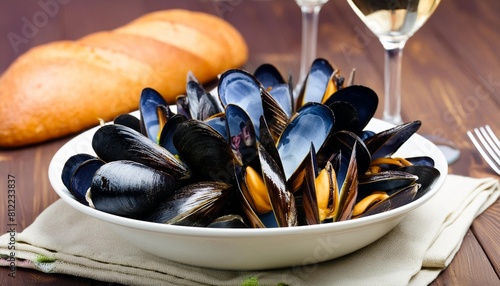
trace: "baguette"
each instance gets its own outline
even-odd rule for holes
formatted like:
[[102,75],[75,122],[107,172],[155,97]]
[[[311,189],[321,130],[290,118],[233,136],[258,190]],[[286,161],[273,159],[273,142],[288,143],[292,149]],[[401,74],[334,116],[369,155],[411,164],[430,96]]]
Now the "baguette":
[[136,110],[138,106],[140,94],[143,88],[148,87],[154,88],[164,96],[169,104],[175,104],[175,97],[185,92],[187,72],[191,71],[201,83],[215,79],[217,75],[228,69],[242,66],[247,61],[248,53],[246,44],[240,33],[228,23],[218,17],[207,14],[182,10],[169,10],[150,13],[114,30],[97,32],[75,41],[57,41],[32,48],[14,61],[0,78],[0,147],[17,147],[41,142],[78,132],[98,124],[100,119],[108,121],[120,114]]

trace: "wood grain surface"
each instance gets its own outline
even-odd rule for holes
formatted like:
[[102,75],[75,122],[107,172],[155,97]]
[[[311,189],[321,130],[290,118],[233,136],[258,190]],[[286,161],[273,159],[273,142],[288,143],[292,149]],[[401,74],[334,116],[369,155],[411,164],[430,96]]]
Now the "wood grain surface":
[[[466,130],[489,123],[495,133],[500,135],[500,22],[498,16],[500,1],[492,0],[478,1],[456,0],[442,2],[428,22],[407,42],[404,52],[402,74],[403,107],[402,111],[404,120],[421,119],[423,123],[420,133],[442,136],[453,142],[461,151],[461,158],[449,167],[449,173],[477,177],[497,177],[480,156],[466,135]],[[168,0],[162,1],[144,0],[128,1],[110,0],[106,1],[90,0],[83,1],[57,0],[25,1],[1,0],[0,5],[0,72],[4,71],[13,60],[34,45],[62,39],[75,39],[92,32],[114,28],[148,12],[162,9],[179,8],[201,11],[220,16],[234,25],[248,42],[250,57],[244,68],[252,72],[260,64],[270,62],[284,72],[298,78],[301,28],[300,11],[292,0],[232,0],[224,1],[202,0]],[[319,27],[317,56],[326,58],[345,75],[356,67],[356,82],[370,87],[378,93],[383,104],[383,74],[384,54],[380,44],[343,0],[331,0],[321,10]],[[16,175],[16,215],[17,231],[22,231],[48,206],[58,199],[48,180],[47,171],[50,160],[56,151],[73,136],[19,149],[0,150],[0,229],[3,233],[7,229],[6,178],[8,174]],[[439,275],[432,285],[499,285],[500,267],[500,204],[498,201],[477,218],[468,232],[459,251],[448,268]],[[15,279],[8,277],[8,269],[1,267],[0,272],[0,285],[107,285],[108,283],[63,275],[46,274],[36,271],[17,268]],[[44,3],[58,3],[50,13],[44,11]],[[380,107],[375,116],[381,118],[382,111]],[[30,31],[27,27],[27,21],[35,27]]]

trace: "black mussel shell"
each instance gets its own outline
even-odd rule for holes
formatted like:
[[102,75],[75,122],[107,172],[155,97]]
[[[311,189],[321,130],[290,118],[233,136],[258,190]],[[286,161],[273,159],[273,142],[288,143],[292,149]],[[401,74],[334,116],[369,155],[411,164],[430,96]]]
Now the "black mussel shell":
[[229,135],[227,130],[225,114],[223,113],[219,113],[209,118],[204,121],[206,124],[210,126],[216,131],[224,138],[225,138],[228,143],[229,141]]
[[418,176],[416,183],[420,185],[420,187],[414,199],[415,201],[427,193],[440,176],[440,172],[436,168],[429,166],[422,166],[415,165],[411,166],[403,167],[402,171],[410,173]]
[[257,144],[258,151],[262,174],[265,185],[269,193],[269,197],[278,226],[283,227],[293,226],[297,225],[297,212],[295,204],[295,200],[293,194],[287,190],[285,178],[283,173],[281,173],[281,169],[263,147],[262,145]]
[[290,85],[284,79],[276,67],[270,64],[263,64],[257,68],[254,74],[256,78],[263,86],[265,91],[268,92],[277,103],[288,118],[292,115],[293,109],[293,88],[290,88]]
[[126,113],[127,114],[122,114],[116,117],[113,121],[114,124],[117,124],[127,126],[137,131],[137,132],[141,132],[141,123],[139,118],[130,114]]
[[211,127],[205,123],[197,120],[188,120],[179,124],[176,129],[173,138],[174,145],[178,151],[181,158],[189,167],[192,178],[197,180],[218,181],[232,182],[234,178],[234,165],[240,164],[235,156],[228,142],[216,131]]
[[229,104],[233,104],[237,105],[244,110],[248,112],[253,124],[255,128],[255,132],[257,135],[259,128],[259,119],[263,112],[261,97],[261,90],[263,88],[259,81],[252,75],[244,70],[236,69],[232,69],[223,73],[220,78],[218,86],[219,99],[224,107]]
[[288,180],[302,162],[309,152],[311,141],[317,150],[322,146],[330,134],[335,122],[334,116],[331,110],[324,105],[316,103],[307,103],[294,115],[281,135],[277,144],[277,148],[280,155],[285,173],[285,178]]
[[294,110],[293,107],[293,88],[289,85],[291,84],[282,84],[276,86],[272,89],[268,91],[266,90],[277,103],[281,109],[286,115],[289,119],[292,115]]
[[168,173],[178,178],[183,178],[188,177],[189,171],[185,165],[164,148],[132,129],[125,126],[112,124],[100,127],[93,136],[92,146],[98,157],[106,162],[121,160],[128,160],[137,162]]
[[318,58],[312,64],[310,70],[302,88],[299,94],[298,102],[298,106],[301,106],[307,103],[311,102],[315,102],[319,103],[323,102],[323,98],[327,89],[330,80],[334,70],[328,61],[324,59]]
[[187,120],[187,119],[184,115],[180,114],[175,114],[174,116],[170,117],[163,127],[161,131],[158,144],[164,148],[168,151],[173,155],[177,155],[178,153],[173,143],[173,135],[178,125],[179,124]]
[[372,159],[391,156],[393,154],[419,129],[421,125],[421,121],[418,120],[406,123],[405,123],[386,130],[378,133],[372,136],[365,141],[366,146],[371,153]]
[[91,185],[92,179],[97,169],[104,165],[103,161],[93,156],[86,154],[77,154],[69,158],[64,165],[62,173],[62,179],[69,192],[74,196],[76,200],[85,205],[89,205],[86,199],[86,194]]
[[280,72],[278,70],[274,65],[265,63],[261,65],[255,70],[254,75],[257,80],[261,83],[266,90],[274,88],[276,85],[280,85],[286,83]]
[[[155,90],[151,88],[146,88],[142,90],[139,105],[141,127],[142,133],[155,142],[157,142],[159,134],[162,128],[161,123],[167,120],[164,118],[158,118],[161,116],[168,117],[173,113],[168,111],[168,104],[166,100]],[[157,110],[159,106],[163,106],[167,112],[165,113]]]
[[408,186],[402,188],[388,198],[375,204],[372,206],[362,214],[358,217],[364,217],[395,209],[402,206],[407,204],[413,201],[417,193],[419,185],[415,183]]
[[188,97],[184,95],[181,95],[176,97],[176,104],[177,114],[181,114],[187,118],[190,119],[192,119],[190,109]]
[[221,182],[203,181],[185,186],[178,190],[174,194],[163,201],[146,220],[153,222],[189,226],[196,226],[205,227],[211,223],[214,219],[223,215],[225,208],[233,193],[233,187],[229,184]]
[[261,220],[259,216],[253,208],[250,202],[251,198],[250,192],[247,185],[244,177],[246,172],[239,168],[235,168],[235,178],[236,176],[235,185],[237,186],[238,194],[242,212],[248,225],[254,228],[265,228],[265,226]]
[[396,170],[388,170],[373,174],[364,174],[359,177],[359,191],[358,201],[362,199],[370,194],[375,191],[382,191],[386,192],[389,196],[400,189],[415,183],[418,178],[418,176],[409,172],[402,171]]
[[320,222],[319,212],[317,200],[315,184],[315,180],[318,175],[318,172],[316,158],[316,153],[314,149],[314,145],[311,144],[309,155],[306,158],[305,163],[304,181],[302,191],[302,206],[303,216],[304,222],[300,224],[310,225],[315,224],[319,224]]
[[73,176],[74,172],[79,165],[84,162],[91,159],[94,159],[95,157],[89,154],[80,153],[78,154],[72,155],[65,163],[62,170],[61,177],[63,183],[68,189],[69,191],[70,187],[70,182]]
[[336,101],[327,106],[334,112],[336,123],[334,127],[334,132],[342,130],[350,131],[358,135],[361,134],[362,131],[359,117],[357,112],[353,105],[347,102],[341,101]]
[[289,120],[289,115],[282,109],[280,105],[268,92],[262,91],[261,95],[263,108],[264,116],[266,120],[269,130],[273,136],[274,140],[277,141],[279,137],[282,133]]
[[354,145],[356,149],[356,157],[358,174],[363,174],[368,170],[372,158],[371,157],[370,153],[364,143],[355,133],[345,130],[341,130],[330,135],[325,141],[321,149],[317,151],[318,163],[320,167],[324,166],[331,158],[332,154],[336,154],[340,152],[342,155],[342,163],[347,167]]
[[356,141],[351,149],[349,161],[345,175],[343,175],[344,171],[341,169],[337,171],[337,182],[339,185],[339,194],[338,211],[333,220],[337,221],[347,220],[351,218],[353,208],[357,199],[359,192],[359,173],[358,166],[359,162],[357,159],[359,155],[357,153],[357,143]]
[[337,91],[324,102],[325,105],[330,106],[339,101],[348,103],[352,105],[356,111],[359,119],[359,126],[354,130],[363,130],[374,115],[378,106],[378,97],[376,93],[371,89],[367,87],[358,85],[354,85],[343,88]]
[[204,89],[202,85],[198,81],[192,73],[188,73],[186,89],[186,93],[188,100],[189,107],[189,111],[191,115],[191,118],[196,119],[203,121],[213,115],[221,112],[222,111],[212,95]]
[[88,190],[91,186],[93,177],[98,169],[102,167],[105,163],[103,161],[96,158],[97,159],[91,159],[84,162],[78,166],[73,175],[72,179],[70,183],[70,191],[75,197],[78,201],[85,205],[89,205],[86,196]]
[[158,205],[161,201],[172,195],[179,186],[179,181],[169,174],[154,169],[142,164],[130,161],[116,161],[105,164],[97,170],[92,180],[92,185],[90,189],[90,196],[93,206],[97,209],[108,213],[131,218],[142,218]]

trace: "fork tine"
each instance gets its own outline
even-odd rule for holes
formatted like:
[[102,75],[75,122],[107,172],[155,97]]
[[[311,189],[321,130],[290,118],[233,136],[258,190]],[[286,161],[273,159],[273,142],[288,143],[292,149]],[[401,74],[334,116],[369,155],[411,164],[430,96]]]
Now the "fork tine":
[[490,139],[491,139],[489,142],[492,147],[495,151],[495,152],[499,158],[500,156],[500,142],[497,137],[493,132],[489,126],[490,125],[486,125],[484,128],[486,134],[487,133],[488,134]]
[[[497,148],[495,143],[490,146],[489,142],[498,142],[498,140],[491,130],[488,125],[488,131],[484,131],[485,137],[480,130],[475,127],[474,132],[478,139],[477,141],[471,131],[467,131],[467,134],[478,151],[485,160],[496,173],[500,175],[500,155],[497,155],[493,148]],[[485,139],[484,137],[488,138],[489,140]],[[490,147],[494,145],[496,147]]]
[[[488,153],[488,155],[498,164],[496,165],[500,165],[500,152],[497,147],[495,143],[489,134],[485,129],[484,127],[480,127],[479,130],[475,129],[476,134],[479,139]],[[496,138],[495,134],[493,137]]]

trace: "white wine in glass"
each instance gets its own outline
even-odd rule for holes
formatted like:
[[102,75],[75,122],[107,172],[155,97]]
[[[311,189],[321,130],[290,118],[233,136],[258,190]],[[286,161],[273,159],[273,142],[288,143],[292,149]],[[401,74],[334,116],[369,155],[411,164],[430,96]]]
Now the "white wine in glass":
[[383,119],[394,124],[400,124],[403,122],[401,116],[401,59],[404,46],[407,40],[422,26],[435,10],[440,2],[440,0],[348,0],[348,2],[357,15],[378,38],[382,44],[385,50],[385,95]]

